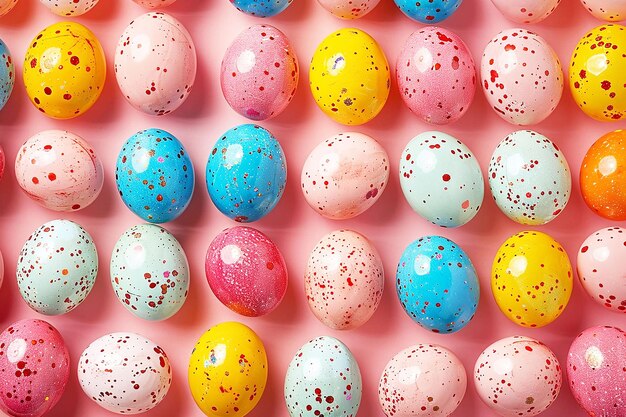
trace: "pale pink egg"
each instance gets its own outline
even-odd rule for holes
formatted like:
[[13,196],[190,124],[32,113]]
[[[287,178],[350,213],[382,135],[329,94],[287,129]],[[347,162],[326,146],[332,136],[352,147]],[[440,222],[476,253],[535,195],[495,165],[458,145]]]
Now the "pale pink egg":
[[518,23],[537,23],[543,20],[553,13],[561,1],[562,0],[492,0],[492,2],[499,11],[509,20]]
[[320,5],[329,12],[337,17],[344,19],[357,19],[363,17],[376,7],[381,0],[318,0]]
[[166,7],[174,3],[177,0],[132,0],[136,3],[146,8],[150,9],[154,9],[162,7]]
[[582,5],[595,17],[598,19],[611,22],[618,22],[626,19],[626,0],[581,0]]
[[0,16],[2,16],[6,14],[12,10],[15,6],[17,4],[18,0],[0,0]]
[[98,0],[40,0],[40,2],[52,12],[59,16],[66,17],[81,16],[89,11],[98,4]]

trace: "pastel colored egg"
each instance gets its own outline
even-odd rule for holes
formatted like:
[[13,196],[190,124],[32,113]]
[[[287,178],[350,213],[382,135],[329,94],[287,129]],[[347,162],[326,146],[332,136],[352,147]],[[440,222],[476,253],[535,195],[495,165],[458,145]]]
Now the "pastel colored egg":
[[503,314],[512,321],[521,326],[533,328],[548,325],[559,317],[567,305],[572,292],[573,280],[571,265],[567,254],[561,245],[549,235],[534,231],[523,231],[508,238],[500,247],[494,259],[491,276],[491,287],[495,300]]
[[431,223],[444,227],[460,227],[473,219],[481,207],[484,195],[484,182],[479,164],[475,156],[467,146],[455,138],[442,132],[431,131],[420,134],[412,139],[405,148],[400,159],[400,184],[405,198],[414,211]]
[[12,93],[15,81],[15,69],[11,54],[6,44],[0,39],[0,111],[5,106]]
[[606,134],[596,141],[588,150],[582,162],[580,172],[580,185],[583,198],[588,207],[598,215],[614,221],[621,221],[626,220],[626,131],[618,130]]
[[453,413],[463,399],[466,391],[467,383],[467,377],[465,369],[461,361],[454,353],[442,346],[431,344],[419,344],[405,349],[397,353],[386,365],[381,376],[378,387],[378,394],[380,406],[387,417],[415,417],[448,416]]
[[194,43],[189,33],[181,23],[170,15],[160,12],[150,12],[137,17],[126,27],[117,44],[115,56],[115,74],[120,90],[128,102],[136,109],[151,115],[160,116],[168,114],[180,107],[186,100],[194,84],[197,67],[197,58]]
[[268,25],[254,25],[240,33],[227,50],[223,58],[221,68],[221,88],[227,102],[236,112],[249,119],[258,121],[268,119],[278,115],[284,110],[291,101],[297,89],[299,77],[298,61],[294,50],[287,36],[275,27]]
[[571,192],[571,175],[568,163],[563,154],[556,144],[541,134],[528,130],[520,130],[510,134],[497,145],[491,158],[488,170],[489,185],[495,202],[502,212],[513,221],[527,225],[542,225],[554,220],[565,208],[569,200]]
[[354,0],[318,0],[318,2],[322,7],[335,16],[344,19],[357,19],[366,15],[374,9],[381,0],[359,0],[355,2]]
[[343,28],[329,35],[319,44],[312,58],[309,74],[311,91],[318,106],[327,116],[339,123],[346,125],[361,125],[375,118],[385,105],[389,94],[390,84],[390,71],[384,52],[375,40],[365,32],[354,28]]
[[492,0],[492,2],[497,9],[509,20],[516,23],[532,24],[541,22],[553,13],[556,8],[560,4],[561,0]]
[[110,273],[111,283],[118,299],[126,309],[136,316],[146,320],[156,321],[168,319],[178,312],[185,302],[188,294],[189,286],[189,267],[185,252],[174,236],[165,229],[159,226],[151,224],[143,224],[134,226],[125,231],[115,244],[112,252],[110,264]]
[[55,130],[47,130],[36,134],[26,141],[18,152],[15,163],[15,173],[17,182],[24,192],[34,201],[46,208],[57,211],[75,211],[86,207],[93,203],[99,195],[103,186],[104,176],[102,163],[92,146],[79,136],[67,131]]
[[425,122],[437,125],[441,125],[455,122],[463,116],[473,101],[476,85],[476,69],[471,53],[466,45],[458,35],[448,29],[437,27],[424,27],[411,35],[405,42],[396,62],[396,76],[400,94],[408,108]]
[[103,89],[106,77],[106,64],[104,52],[99,41],[91,31],[79,23],[68,21],[54,23],[42,30],[32,41],[25,55],[23,70],[23,76],[27,94],[35,107],[44,114],[54,119],[69,119],[79,116],[91,108],[98,99]]
[[567,374],[572,394],[580,406],[591,416],[611,416],[620,417],[626,409],[626,398],[624,394],[626,388],[626,333],[619,328],[607,326],[595,326],[587,329],[578,335],[570,347],[567,362]]
[[562,385],[562,374],[560,365],[557,358],[549,348],[539,341],[529,337],[521,336],[514,336],[499,340],[485,349],[477,359],[474,370],[474,380],[477,393],[483,402],[499,415],[505,417],[536,416],[548,409],[558,396]]
[[156,9],[162,7],[166,7],[173,4],[176,0],[132,0],[136,3],[146,8],[151,9]]
[[206,416],[213,417],[243,417],[254,409],[264,393],[268,374],[268,366],[266,352],[262,341],[252,329],[238,322],[224,322],[211,328],[203,334],[197,342],[192,352],[188,369],[188,382],[193,397],[197,405]]
[[611,22],[621,21],[626,19],[626,0],[612,0],[608,1],[604,0],[581,0],[582,5],[595,17],[598,19]]
[[192,162],[182,143],[170,133],[162,130],[152,128],[137,132],[126,141],[118,156],[116,167],[116,182],[119,193],[124,203],[131,211],[144,220],[153,223],[162,223],[172,221],[181,215],[189,205],[193,194],[195,176]]
[[152,341],[145,337],[138,334],[125,332],[106,334],[92,342],[82,353],[79,360],[77,372],[80,385],[86,396],[92,400],[101,407],[111,412],[119,414],[140,414],[156,407],[165,397],[170,387],[172,380],[172,371],[169,360],[164,350]]
[[306,297],[311,311],[324,325],[337,330],[347,330],[356,328],[366,323],[374,314],[380,303],[384,288],[384,271],[381,258],[373,244],[363,235],[350,230],[337,230],[326,235],[321,239],[310,253],[305,270],[304,280]]
[[12,10],[15,6],[17,4],[18,0],[0,0],[0,17],[6,14]]
[[326,415],[344,417],[356,416],[360,405],[362,394],[362,382],[360,370],[357,362],[348,347],[339,340],[328,336],[322,336],[309,341],[300,348],[291,361],[287,370],[284,387],[284,397],[290,417]]
[[487,102],[501,118],[514,125],[531,125],[539,123],[548,117],[558,105],[563,91],[563,76],[560,61],[551,46],[539,35],[524,29],[515,28],[503,31],[493,38],[485,48],[481,62],[481,80]]
[[40,417],[47,413],[57,404],[64,392],[70,374],[70,357],[64,341],[58,330],[45,321],[33,319],[25,319],[12,324],[0,334],[0,403],[0,410],[10,416],[31,417]]
[[301,187],[305,198],[310,207],[325,217],[338,220],[352,218],[366,211],[378,200],[387,186],[389,174],[389,158],[383,147],[374,139],[364,134],[353,132],[348,132],[335,135],[318,144],[308,156],[303,166],[301,176]]
[[279,142],[269,131],[258,125],[244,124],[228,130],[214,145],[206,166],[206,186],[212,201],[220,212],[238,222],[252,222],[260,219],[272,211],[282,196],[286,185],[287,171],[286,159]]
[[244,316],[257,317],[270,313],[280,304],[286,292],[288,281],[288,274],[284,259],[275,243],[269,238],[258,230],[248,227],[239,226],[224,230],[214,238],[207,251],[205,263],[205,272],[210,287],[218,299],[226,306],[232,310]]
[[70,220],[53,220],[42,225],[30,235],[21,250],[17,263],[16,273],[18,288],[24,300],[31,308],[39,313],[47,315],[58,315],[70,312],[84,301],[94,286],[98,271],[98,255],[92,238],[84,228]]
[[93,7],[97,5],[99,0],[39,0],[42,4],[55,14],[66,17],[80,16],[90,11]]
[[394,0],[396,4],[405,15],[413,20],[422,23],[431,24],[440,22],[446,19],[458,9],[462,2],[462,0],[432,0],[415,2],[415,0]]
[[465,252],[453,241],[441,236],[425,236],[409,244],[399,260],[396,273],[396,289],[398,298],[405,312],[420,326],[435,333],[453,333],[465,327],[472,319],[478,306],[480,295],[480,289],[477,274],[471,261]]
[[578,252],[577,263],[577,271],[582,286],[589,295],[599,304],[604,306],[610,310],[616,312],[626,313],[626,278],[624,274],[624,259],[626,259],[626,229],[618,227],[608,227],[597,231],[588,236],[582,244]]
[[274,0],[270,1],[262,0],[230,0],[230,3],[240,11],[246,14],[257,17],[272,17],[284,11],[294,0]]

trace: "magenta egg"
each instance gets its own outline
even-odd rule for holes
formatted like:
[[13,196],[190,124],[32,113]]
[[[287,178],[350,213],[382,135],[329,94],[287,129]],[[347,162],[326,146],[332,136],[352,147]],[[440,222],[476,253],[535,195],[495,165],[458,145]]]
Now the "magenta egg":
[[211,243],[206,254],[205,267],[206,276],[210,287],[217,298],[226,306],[237,313],[246,316],[255,317],[267,314],[274,310],[279,304],[285,295],[288,281],[287,269],[282,255],[274,242],[264,234],[253,228],[240,226],[227,229],[221,232]]
[[69,377],[70,367],[70,361],[69,354],[61,334],[50,324],[42,320],[26,319],[14,323],[0,334],[0,410],[12,416],[29,417],[39,417],[51,410],[57,403],[62,395]]
[[473,101],[476,87],[476,68],[470,51],[461,38],[452,31],[439,27],[425,27],[413,33],[406,41],[396,63],[396,73],[399,90],[405,103],[412,112],[428,123],[439,125],[454,122],[463,116]]
[[538,23],[551,15],[562,0],[492,0],[492,2],[499,11],[508,19],[514,22],[527,24],[532,23]]

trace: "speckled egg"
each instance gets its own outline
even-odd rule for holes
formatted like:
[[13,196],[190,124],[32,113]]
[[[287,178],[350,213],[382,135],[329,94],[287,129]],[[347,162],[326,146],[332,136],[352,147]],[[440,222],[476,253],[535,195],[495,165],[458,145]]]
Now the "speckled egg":
[[484,182],[479,164],[471,150],[459,140],[442,132],[430,131],[418,135],[407,144],[401,156],[399,174],[401,187],[405,198],[414,211],[427,220],[442,227],[460,227],[473,219],[482,205],[484,194]]
[[103,89],[106,77],[106,64],[104,52],[99,41],[91,31],[79,23],[68,21],[54,23],[41,31],[32,41],[25,55],[23,70],[23,78],[27,93],[34,106],[45,115],[57,119],[69,119],[79,116],[91,108],[98,99]]
[[166,7],[173,4],[176,0],[132,0],[137,4],[149,9],[156,9],[162,7]]
[[389,94],[390,84],[390,71],[384,52],[375,40],[365,32],[354,28],[344,28],[330,34],[318,46],[312,58],[309,74],[311,91],[318,106],[327,116],[339,123],[346,125],[361,125],[375,118],[385,105]]
[[253,222],[265,216],[273,210],[282,196],[286,185],[287,171],[286,159],[279,142],[269,131],[258,125],[244,124],[228,130],[214,145],[206,166],[206,185],[211,199],[220,212],[238,222]]
[[284,387],[284,396],[290,417],[313,417],[318,416],[349,417],[356,416],[361,401],[362,391],[362,382],[360,370],[356,360],[347,346],[337,339],[327,336],[323,336],[312,340],[305,344],[299,349],[290,363],[287,370]]
[[581,0],[582,5],[595,17],[601,20],[613,22],[621,21],[626,19],[626,0]]
[[60,333],[51,325],[45,321],[32,319],[25,319],[12,324],[0,334],[0,403],[0,411],[12,416],[29,417],[40,417],[47,413],[57,404],[64,392],[70,374],[70,357],[64,341]]
[[44,207],[57,211],[75,211],[86,207],[93,203],[101,192],[104,179],[103,166],[93,147],[82,138],[70,132],[58,130],[47,130],[36,134],[26,141],[18,152],[15,163],[15,173],[17,182],[22,189],[30,198]]
[[624,259],[626,259],[626,229],[618,227],[608,227],[597,231],[588,236],[578,251],[577,266],[578,275],[582,286],[589,295],[598,303],[612,311],[626,313],[626,276],[624,272]]
[[428,123],[439,125],[455,122],[463,116],[472,102],[476,88],[476,68],[469,49],[460,37],[448,29],[437,27],[424,27],[411,35],[406,41],[396,62],[396,76],[399,90],[405,103],[413,113]]
[[243,417],[252,411],[263,395],[267,381],[268,367],[266,352],[262,341],[252,329],[238,322],[226,322],[214,326],[204,333],[197,342],[192,352],[188,369],[188,382],[194,400],[203,413],[210,417]]
[[0,0],[0,17],[6,14],[12,10],[15,6],[17,4],[18,0]]
[[205,262],[205,272],[210,287],[217,298],[226,306],[232,310],[244,316],[257,317],[270,313],[280,304],[286,292],[288,281],[288,274],[284,259],[275,243],[264,234],[254,228],[240,226],[224,230],[214,238],[207,251]]
[[380,0],[318,0],[318,2],[322,7],[335,16],[344,19],[357,19],[366,15],[376,7],[380,1]]
[[516,23],[532,24],[540,22],[552,14],[559,4],[560,4],[561,0],[491,0],[495,7],[509,20]]
[[422,23],[431,24],[440,22],[446,19],[454,13],[458,9],[462,2],[462,0],[436,0],[420,1],[416,2],[415,0],[394,0],[396,4],[405,15],[413,20]]
[[302,169],[301,180],[301,187],[305,198],[310,207],[325,217],[338,220],[352,218],[362,213],[371,207],[380,197],[387,186],[389,174],[389,158],[383,147],[374,139],[364,134],[353,132],[348,132],[335,135],[318,144],[311,152],[307,158]]
[[98,255],[92,238],[84,228],[70,220],[53,220],[42,225],[30,235],[22,248],[17,262],[16,273],[18,288],[23,298],[32,309],[42,314],[49,315],[58,315],[68,313],[82,303],[89,294],[94,286],[98,271]]
[[111,283],[118,299],[126,309],[138,317],[146,320],[157,321],[169,318],[178,312],[187,298],[189,286],[189,268],[185,252],[174,236],[162,227],[151,224],[143,224],[131,227],[117,240],[112,252],[110,266]]
[[563,76],[561,66],[557,55],[547,42],[537,34],[523,29],[514,28],[503,31],[493,38],[485,48],[481,63],[481,77],[485,95],[488,103],[500,117],[512,124],[519,125],[530,125],[539,123],[549,116],[559,103],[563,89]]
[[567,373],[571,391],[574,397],[581,407],[591,416],[622,417],[626,408],[626,351],[626,333],[619,328],[607,326],[597,326],[587,329],[579,334],[570,347],[567,362]]
[[514,336],[499,340],[488,347],[483,351],[476,362],[474,370],[474,380],[477,392],[482,401],[499,415],[504,417],[535,416],[545,411],[557,399],[562,383],[562,375],[560,366],[557,358],[549,348],[541,342],[529,337],[519,336]]
[[419,344],[405,349],[396,354],[387,364],[381,376],[378,387],[378,394],[380,406],[387,417],[432,417],[439,416],[446,417],[453,413],[463,399],[467,385],[467,377],[465,369],[461,361],[454,353],[442,346],[430,344]]
[[180,141],[170,133],[162,130],[152,128],[137,132],[126,141],[118,156],[116,167],[116,185],[122,200],[131,211],[144,220],[153,223],[162,223],[172,221],[181,215],[189,205],[194,191],[194,169],[190,158],[186,150]]
[[15,69],[11,54],[6,44],[0,39],[0,111],[5,106],[12,92],[15,81]]
[[384,288],[384,271],[381,258],[372,243],[363,235],[350,230],[338,230],[325,235],[317,244],[310,253],[305,270],[304,282],[306,295],[310,309],[321,322],[332,329],[344,330],[353,329],[366,323],[376,311],[381,300]]
[[180,22],[170,15],[160,12],[150,12],[135,18],[125,29],[118,42],[115,55],[115,74],[120,90],[129,103],[136,109],[151,115],[160,116],[171,113],[184,103],[192,89],[195,80],[197,64],[196,50],[190,34]]
[[125,332],[106,334],[94,341],[84,350],[80,357],[77,370],[79,383],[85,394],[101,407],[111,412],[119,414],[139,414],[147,411],[157,406],[165,397],[170,387],[172,380],[172,371],[169,360],[164,350],[152,341],[138,334]]
[[473,317],[478,306],[480,295],[480,289],[477,274],[471,261],[467,255],[455,242],[440,236],[425,236],[409,244],[399,260],[396,273],[396,289],[398,298],[405,312],[422,327],[435,333],[452,333],[458,331],[467,325]]
[[39,0],[42,4],[55,14],[64,17],[69,17],[80,16],[90,11],[93,7],[97,5],[99,0]]
[[491,158],[488,170],[488,179],[492,195],[497,205],[503,213],[513,221],[527,225],[543,225],[553,220],[566,208],[571,192],[571,175],[567,161],[558,146],[548,138],[536,132],[528,130],[520,130],[510,134],[498,144]]
[[229,0],[232,5],[234,6],[240,11],[246,14],[257,17],[272,17],[284,11],[294,0],[274,0],[270,1],[262,0]]

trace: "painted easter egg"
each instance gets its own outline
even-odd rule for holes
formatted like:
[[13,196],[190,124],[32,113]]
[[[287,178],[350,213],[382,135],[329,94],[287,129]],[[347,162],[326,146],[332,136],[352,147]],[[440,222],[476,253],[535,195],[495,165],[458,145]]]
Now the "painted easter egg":
[[413,20],[421,23],[430,24],[441,22],[449,17],[458,9],[462,2],[462,0],[432,0],[415,2],[415,0],[394,0],[396,4],[405,15]]
[[153,223],[162,223],[172,221],[181,215],[189,205],[194,191],[194,169],[190,158],[186,150],[180,141],[170,133],[162,130],[152,128],[137,132],[126,141],[118,156],[116,167],[116,182],[119,193],[123,202],[131,211],[144,220]]
[[156,9],[162,7],[166,7],[173,4],[176,0],[132,0],[136,3],[146,8],[151,9]]
[[157,321],[169,318],[178,312],[186,300],[189,287],[189,267],[184,250],[174,236],[162,227],[151,224],[144,224],[131,227],[120,237],[113,248],[110,264],[110,271],[111,283],[118,299],[126,309],[138,317],[146,320]]
[[[263,395],[267,381],[268,367],[266,352],[262,341],[252,329],[238,322],[224,322],[211,328],[203,334],[197,342],[192,352],[188,369],[188,382],[194,400],[203,413],[211,417],[243,417],[252,411]],[[214,381],[221,381],[217,385]]]
[[562,377],[561,368],[557,358],[549,348],[538,340],[523,336],[515,336],[502,339],[492,344],[483,351],[476,362],[474,370],[474,380],[477,392],[482,401],[501,417],[535,416],[545,411],[557,399],[562,383]]
[[258,230],[248,227],[239,226],[223,230],[211,243],[206,254],[205,271],[209,285],[216,296],[225,306],[238,313],[245,316],[257,317],[270,313],[280,304],[286,292],[288,281],[288,274],[284,259],[275,243],[269,238]]
[[170,387],[172,379],[172,371],[169,360],[164,350],[152,341],[138,334],[123,332],[106,334],[92,342],[83,352],[80,357],[77,370],[79,383],[85,394],[101,407],[111,412],[119,414],[139,414],[147,411],[157,406],[165,397]]
[[406,41],[396,62],[396,76],[399,90],[406,105],[413,113],[428,123],[439,125],[455,122],[463,116],[473,101],[476,85],[476,69],[471,53],[466,45],[458,35],[448,29],[437,27],[424,27],[411,35]]
[[115,55],[115,74],[120,90],[128,102],[136,109],[151,115],[160,116],[171,113],[184,103],[192,89],[195,80],[197,64],[196,50],[190,34],[180,22],[170,15],[160,12],[150,12],[135,18],[125,29],[118,42]]
[[30,198],[44,207],[57,211],[75,211],[86,207],[93,203],[101,192],[104,179],[103,166],[93,147],[82,138],[70,132],[58,130],[47,130],[36,134],[26,141],[18,152],[15,163],[16,180],[21,188]]
[[595,17],[598,19],[611,22],[621,21],[626,19],[626,0],[581,0],[582,5]]
[[90,11],[93,7],[97,5],[99,0],[39,0],[42,4],[55,14],[64,17],[69,17],[80,16]]
[[490,161],[488,172],[489,185],[495,202],[502,212],[513,221],[527,225],[543,225],[553,220],[566,208],[571,192],[571,175],[567,161],[558,146],[548,138],[536,132],[528,130],[520,130],[510,134],[497,145]]
[[563,76],[561,66],[557,55],[547,42],[537,34],[523,29],[515,28],[503,31],[493,38],[485,48],[481,62],[481,77],[486,99],[489,104],[500,117],[512,124],[519,125],[530,125],[539,123],[549,116],[559,103],[563,89]]
[[11,54],[6,44],[0,39],[0,110],[5,106],[12,92],[15,82],[15,69]]
[[318,2],[322,7],[335,16],[344,19],[357,19],[363,17],[375,8],[381,0],[359,0],[355,2],[354,0],[318,0]]
[[387,417],[415,417],[448,416],[453,413],[463,399],[466,391],[467,383],[467,377],[465,369],[461,361],[454,353],[442,346],[430,344],[419,344],[405,349],[397,353],[386,365],[380,378],[378,389],[378,394],[380,406]]
[[27,94],[35,107],[44,114],[55,119],[69,119],[79,116],[91,108],[98,99],[103,89],[106,77],[106,64],[104,52],[99,41],[91,31],[79,23],[68,21],[54,23],[41,31],[32,41],[25,55],[23,70],[23,76]]
[[473,317],[477,309],[480,296],[480,287],[475,269],[467,254],[454,242],[442,236],[425,236],[409,244],[399,260],[396,273],[396,289],[398,298],[405,312],[422,327],[435,333],[453,333],[465,327]]
[[554,11],[562,0],[491,0],[495,7],[509,20],[516,23],[521,23],[528,24],[537,23],[542,21],[554,12]]
[[70,374],[70,357],[64,341],[58,330],[45,321],[32,319],[25,319],[12,324],[0,334],[0,403],[0,410],[10,416],[31,417],[41,417],[52,409],[59,401],[65,389]]
[[321,322],[332,329],[344,330],[356,328],[367,322],[375,312],[381,300],[384,288],[384,271],[381,258],[372,243],[363,235],[350,230],[337,230],[326,235],[321,239],[310,253],[305,270],[304,282],[306,295],[310,309]]
[[390,84],[390,71],[384,52],[375,40],[365,32],[354,28],[343,28],[329,35],[320,43],[312,58],[309,74],[311,91],[318,106],[327,116],[339,123],[346,125],[361,125],[376,117],[385,105],[389,94]]
[[0,0],[0,17],[6,14],[12,10],[15,6],[17,4],[18,0]]
[[597,214],[607,219],[618,221],[626,220],[626,131],[618,130],[606,134],[596,141],[588,150],[582,162],[580,172],[580,185],[583,198],[588,207]]
[[302,169],[301,180],[301,187],[305,198],[310,207],[323,216],[332,219],[349,219],[362,213],[372,206],[380,197],[387,186],[389,174],[389,158],[383,147],[374,139],[364,134],[353,132],[348,132],[335,135],[318,144],[311,152],[307,158]]
[[400,183],[405,198],[414,211],[427,220],[442,227],[457,227],[466,224],[479,212],[484,196],[484,182],[479,164],[475,156],[467,146],[455,138],[442,132],[431,131],[420,134],[412,139],[405,148],[400,159]]
[[284,397],[290,417],[311,416],[328,416],[348,417],[356,415],[360,405],[362,393],[362,382],[360,370],[356,360],[347,346],[337,339],[327,336],[323,336],[312,340],[305,344],[299,349],[290,363],[287,370],[284,387]]
[[228,130],[214,145],[206,166],[206,185],[211,199],[220,212],[238,222],[253,222],[265,216],[273,210],[282,196],[286,185],[287,171],[286,159],[279,142],[269,131],[258,125],[244,124]]
[[257,17],[272,17],[284,11],[294,0],[274,0],[270,1],[262,0],[230,0],[230,3],[240,11],[246,14]]

